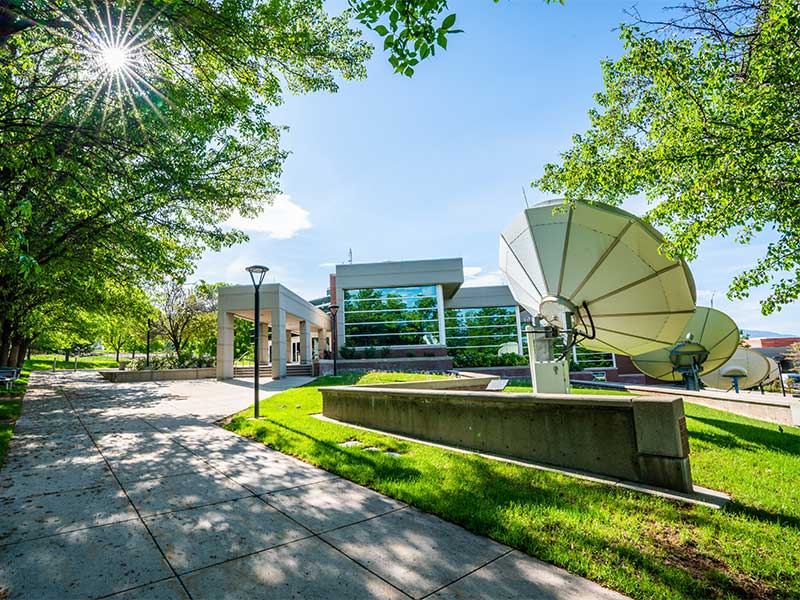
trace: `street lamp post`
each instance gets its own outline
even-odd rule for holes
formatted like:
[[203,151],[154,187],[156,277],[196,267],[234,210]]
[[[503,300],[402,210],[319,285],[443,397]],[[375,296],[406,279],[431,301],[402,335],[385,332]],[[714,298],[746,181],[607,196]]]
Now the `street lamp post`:
[[338,312],[339,306],[333,303],[329,308],[332,319],[332,347],[333,356],[334,376],[338,374],[337,365],[338,344],[337,331],[337,319],[336,317]]
[[148,318],[147,323],[146,349],[146,365],[149,369],[150,365],[150,360],[151,338],[151,331],[152,325],[151,320],[152,319]]
[[259,358],[260,332],[260,287],[269,268],[261,265],[254,265],[246,268],[250,274],[254,287],[254,326],[255,330],[254,341],[254,418],[258,419],[260,417],[259,410],[259,372],[260,362]]

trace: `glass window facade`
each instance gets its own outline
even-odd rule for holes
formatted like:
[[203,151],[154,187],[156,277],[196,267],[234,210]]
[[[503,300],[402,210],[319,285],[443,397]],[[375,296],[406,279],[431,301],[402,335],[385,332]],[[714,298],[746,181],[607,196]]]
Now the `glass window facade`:
[[583,368],[589,369],[594,368],[612,368],[615,366],[613,354],[609,353],[601,352],[589,350],[576,345],[573,349],[573,356],[574,362]]
[[460,352],[478,351],[483,352],[496,352],[502,344],[509,342],[518,343],[516,307],[512,306],[502,306],[500,307],[468,308],[464,309],[446,309],[445,314],[446,338],[447,346],[451,351]]
[[413,287],[354,289],[344,291],[345,343],[350,346],[371,347],[439,344],[438,296],[436,286],[416,286]]

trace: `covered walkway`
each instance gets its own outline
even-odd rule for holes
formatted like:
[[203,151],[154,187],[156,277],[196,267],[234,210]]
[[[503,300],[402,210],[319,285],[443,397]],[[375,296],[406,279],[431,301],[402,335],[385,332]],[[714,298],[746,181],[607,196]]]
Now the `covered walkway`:
[[[260,350],[259,363],[272,365],[271,374],[274,379],[287,377],[287,365],[293,363],[310,366],[315,352],[322,354],[329,348],[330,316],[282,285],[276,284],[262,284],[260,291]],[[234,318],[240,318],[255,321],[254,300],[254,290],[251,285],[220,287],[218,301],[217,369],[217,379],[231,379],[234,375],[234,339]],[[298,340],[297,344],[292,343],[294,339]]]

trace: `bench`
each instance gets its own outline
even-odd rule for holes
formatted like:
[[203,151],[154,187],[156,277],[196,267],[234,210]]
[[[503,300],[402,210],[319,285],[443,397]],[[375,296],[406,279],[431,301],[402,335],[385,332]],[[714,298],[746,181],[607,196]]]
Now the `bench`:
[[0,380],[4,383],[6,390],[10,390],[12,386],[14,381],[18,379],[21,373],[21,368],[10,368],[2,367],[0,370]]

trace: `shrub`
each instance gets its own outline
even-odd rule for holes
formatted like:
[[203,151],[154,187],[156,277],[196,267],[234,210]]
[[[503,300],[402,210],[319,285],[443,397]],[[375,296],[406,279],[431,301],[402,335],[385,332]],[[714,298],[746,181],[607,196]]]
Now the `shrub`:
[[387,346],[385,346],[380,349],[380,354],[382,358],[389,358],[391,355],[391,348]]
[[[177,356],[173,354],[168,354],[161,356],[152,356],[150,362],[150,369],[155,370],[163,370],[185,368],[196,368],[213,367],[216,363],[215,357],[208,355],[195,356],[191,355],[187,355]],[[129,362],[127,368],[134,370],[148,370],[145,359],[136,359]]]
[[356,358],[356,352],[354,348],[344,345],[339,350],[339,356],[344,359],[351,359]]
[[465,352],[456,352],[452,353],[454,367],[458,368],[479,367],[514,366],[525,366],[529,365],[527,356],[510,353],[499,355],[493,352],[467,351]]
[[374,358],[377,353],[377,349],[373,346],[369,346],[371,347],[367,347],[364,351],[364,358],[369,359]]

